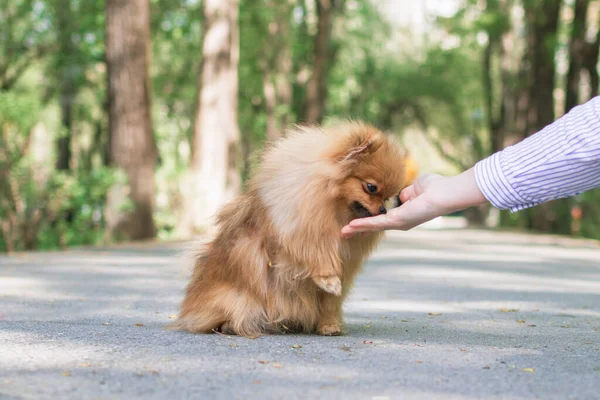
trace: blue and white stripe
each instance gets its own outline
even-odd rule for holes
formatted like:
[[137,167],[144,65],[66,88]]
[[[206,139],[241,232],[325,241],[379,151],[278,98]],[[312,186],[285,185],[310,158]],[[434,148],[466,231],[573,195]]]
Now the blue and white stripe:
[[600,97],[596,97],[582,105],[574,108],[562,117],[535,134],[512,146],[506,148],[475,164],[475,174],[478,186],[484,195],[496,208],[517,211],[555,199],[573,196],[594,188],[600,186]]

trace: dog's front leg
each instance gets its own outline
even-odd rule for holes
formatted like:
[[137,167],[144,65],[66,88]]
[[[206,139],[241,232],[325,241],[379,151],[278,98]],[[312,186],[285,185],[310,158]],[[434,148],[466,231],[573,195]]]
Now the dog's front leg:
[[317,331],[318,335],[331,336],[338,336],[342,334],[342,302],[343,300],[341,296],[336,296],[322,291],[319,295],[319,302],[320,306],[319,313]]
[[335,296],[341,296],[342,292],[342,267],[337,246],[326,247],[321,244],[321,246],[315,247],[312,253],[310,263],[310,276],[315,284],[322,290]]

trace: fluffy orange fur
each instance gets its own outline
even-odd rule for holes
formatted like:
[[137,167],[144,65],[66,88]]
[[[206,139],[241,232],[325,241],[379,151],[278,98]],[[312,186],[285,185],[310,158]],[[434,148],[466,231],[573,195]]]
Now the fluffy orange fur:
[[405,174],[403,167],[403,152],[393,139],[373,127],[360,122],[350,122],[333,128],[299,127],[287,132],[286,136],[273,144],[264,152],[257,172],[249,182],[245,193],[223,208],[217,218],[218,231],[214,239],[194,255],[194,270],[186,291],[178,318],[171,328],[200,333],[215,331],[252,337],[265,333],[287,331],[316,332],[322,335],[340,335],[342,331],[342,303],[363,263],[380,238],[380,233],[343,240],[340,229],[352,219],[385,212],[384,201],[396,195],[402,187]]

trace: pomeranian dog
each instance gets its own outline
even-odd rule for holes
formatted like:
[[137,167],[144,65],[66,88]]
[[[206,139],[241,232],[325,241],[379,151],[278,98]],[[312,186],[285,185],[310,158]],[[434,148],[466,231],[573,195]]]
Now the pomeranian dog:
[[255,337],[263,333],[298,332],[338,335],[342,334],[342,304],[365,260],[380,239],[380,233],[343,240],[340,231],[352,219],[386,213],[386,199],[397,198],[405,176],[403,168],[404,152],[391,138],[372,126],[359,122],[349,122],[332,128],[298,127],[289,131],[284,138],[275,142],[265,150],[255,174],[248,183],[245,193],[223,208],[217,217],[217,232],[214,239],[197,251],[193,257],[194,268],[178,318],[170,327],[197,333],[219,332]]

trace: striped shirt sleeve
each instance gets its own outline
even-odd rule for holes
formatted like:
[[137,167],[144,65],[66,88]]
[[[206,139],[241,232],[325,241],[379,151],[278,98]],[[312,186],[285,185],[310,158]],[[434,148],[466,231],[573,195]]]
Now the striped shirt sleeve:
[[475,166],[475,176],[478,185],[483,194],[494,207],[501,209],[509,209],[514,212],[552,200],[573,196],[594,188],[600,186],[600,97],[596,97],[582,105],[574,108],[562,117],[535,134],[480,161]]

